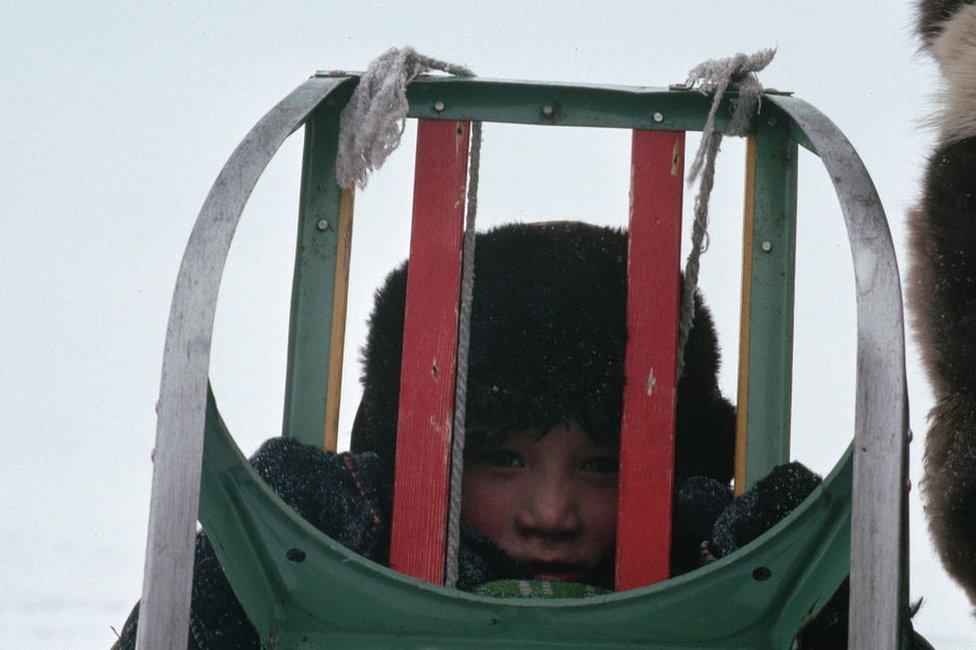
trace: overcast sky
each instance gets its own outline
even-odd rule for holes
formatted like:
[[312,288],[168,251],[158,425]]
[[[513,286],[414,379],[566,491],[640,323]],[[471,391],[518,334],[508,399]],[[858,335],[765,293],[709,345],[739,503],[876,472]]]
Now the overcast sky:
[[[905,221],[934,135],[922,128],[938,85],[933,64],[916,52],[910,3],[902,1],[600,2],[371,2],[339,0],[327,3],[19,3],[6,0],[0,9],[0,356],[0,646],[107,648],[140,590],[160,365],[170,297],[181,255],[197,212],[221,165],[250,127],[283,96],[317,69],[361,69],[390,46],[412,45],[428,55],[471,66],[479,75],[503,78],[661,86],[684,80],[689,69],[702,60],[775,45],[778,56],[761,78],[764,85],[793,90],[831,116],[860,151],[885,205],[905,274]],[[225,417],[246,454],[280,429],[301,138],[289,140],[262,179],[247,208],[227,266],[217,318],[212,375]],[[818,160],[806,153],[800,163],[793,457],[827,472],[853,436],[854,311],[851,259],[838,204]],[[630,134],[620,131],[489,125],[485,126],[480,217],[482,227],[518,220],[579,219],[604,224],[626,224]],[[414,130],[409,127],[402,147],[357,199],[341,431],[347,434],[358,398],[358,354],[373,290],[407,250]],[[703,258],[702,287],[716,317],[724,350],[723,390],[734,397],[738,315],[743,145],[728,140],[722,152],[712,210],[711,248]],[[916,625],[939,649],[976,646],[976,628],[961,590],[947,578],[932,553],[916,488],[912,494],[912,595],[927,599]],[[919,485],[923,431],[931,397],[910,343],[908,365],[913,430],[912,480]]]

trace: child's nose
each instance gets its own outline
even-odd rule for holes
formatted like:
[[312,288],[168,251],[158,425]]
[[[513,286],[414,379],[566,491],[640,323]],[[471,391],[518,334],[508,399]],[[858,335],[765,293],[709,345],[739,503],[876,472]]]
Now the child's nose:
[[534,482],[525,495],[524,506],[520,509],[517,523],[523,532],[548,535],[572,533],[578,531],[581,526],[581,520],[575,493],[571,482],[559,477],[547,477]]

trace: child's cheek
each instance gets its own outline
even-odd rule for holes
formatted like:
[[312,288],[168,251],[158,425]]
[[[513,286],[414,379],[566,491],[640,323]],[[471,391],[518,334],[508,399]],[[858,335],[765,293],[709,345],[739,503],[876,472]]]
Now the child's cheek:
[[506,473],[494,472],[480,468],[465,473],[463,481],[462,510],[462,520],[476,532],[489,538],[501,546],[509,530],[514,528],[513,521],[515,505],[520,489],[517,477],[501,475]]
[[596,545],[604,549],[606,555],[610,554],[615,546],[615,542],[617,519],[617,488],[615,483],[611,486],[587,489],[585,499],[588,523],[587,527]]

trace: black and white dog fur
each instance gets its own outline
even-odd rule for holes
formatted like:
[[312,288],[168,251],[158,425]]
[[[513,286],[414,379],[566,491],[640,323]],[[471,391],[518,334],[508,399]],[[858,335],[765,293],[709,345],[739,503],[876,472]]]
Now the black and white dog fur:
[[964,587],[972,603],[976,606],[976,0],[923,0],[919,5],[919,31],[926,50],[936,59],[943,75],[942,106],[937,116],[938,143],[928,162],[921,199],[910,218],[911,262],[909,301],[914,327],[935,397],[925,447],[924,498],[930,529],[946,570]]

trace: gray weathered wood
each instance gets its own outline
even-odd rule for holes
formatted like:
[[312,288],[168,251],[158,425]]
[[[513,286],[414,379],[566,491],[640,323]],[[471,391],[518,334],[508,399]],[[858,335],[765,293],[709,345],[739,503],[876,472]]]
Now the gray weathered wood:
[[182,650],[186,648],[194,550],[195,521],[198,509],[209,360],[213,323],[221,275],[233,235],[250,192],[279,146],[333,90],[349,78],[345,77],[323,78],[315,77],[303,83],[263,117],[241,142],[220,172],[200,212],[187,244],[172,300],[163,359],[147,547],[137,643],[139,650],[160,649]]
[[897,262],[886,218],[872,180],[851,144],[828,118],[803,101],[790,97],[768,96],[763,99],[777,105],[789,115],[805,133],[825,165],[837,192],[847,227],[854,265],[857,300],[857,373],[852,528],[849,646],[854,649],[890,650],[899,647],[899,633],[904,627],[904,596],[908,576],[902,576],[905,526],[902,516],[905,480],[903,459],[906,452],[908,408],[905,374],[903,310]]

